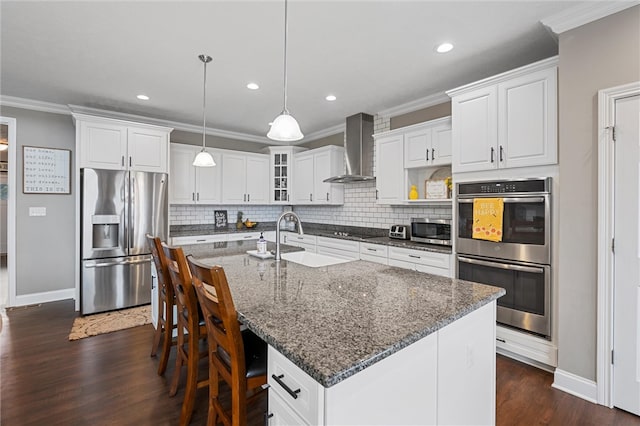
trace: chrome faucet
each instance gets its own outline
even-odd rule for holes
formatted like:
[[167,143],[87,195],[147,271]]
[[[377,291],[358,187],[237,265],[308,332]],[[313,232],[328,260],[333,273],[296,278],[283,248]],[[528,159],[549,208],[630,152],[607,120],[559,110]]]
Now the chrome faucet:
[[275,261],[281,261],[280,244],[280,224],[283,218],[287,216],[292,216],[296,219],[298,226],[298,232],[300,236],[304,234],[300,218],[298,216],[295,212],[289,211],[291,212],[283,212],[278,219],[276,225],[276,246]]

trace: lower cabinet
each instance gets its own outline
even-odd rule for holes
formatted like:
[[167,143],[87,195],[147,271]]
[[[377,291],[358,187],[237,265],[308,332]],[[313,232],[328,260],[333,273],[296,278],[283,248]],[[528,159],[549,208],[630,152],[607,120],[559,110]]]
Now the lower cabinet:
[[171,244],[175,246],[195,244],[213,243],[216,242],[228,241],[228,234],[215,234],[211,235],[199,235],[193,236],[175,237],[171,237]]
[[326,389],[274,348],[268,347],[269,425],[293,424],[326,425],[455,424],[495,424],[495,322],[496,302],[491,302],[331,387]]
[[362,242],[360,244],[360,259],[362,260],[389,265],[388,256],[388,246],[378,244],[374,244]]
[[316,246],[317,236],[305,234],[301,235],[297,233],[285,231],[280,233],[281,244],[286,244],[292,246],[303,248],[309,252],[316,253]]
[[447,277],[452,277],[451,260],[452,256],[451,254],[409,249],[392,246],[388,248],[389,266],[394,266]]
[[316,249],[317,253],[349,260],[357,260],[360,258],[359,253],[359,247],[360,243],[357,241],[346,240],[319,236],[317,239]]

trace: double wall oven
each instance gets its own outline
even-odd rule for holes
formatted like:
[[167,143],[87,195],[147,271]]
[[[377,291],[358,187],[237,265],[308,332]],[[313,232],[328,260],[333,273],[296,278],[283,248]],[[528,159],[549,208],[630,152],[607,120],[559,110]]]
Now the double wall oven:
[[[457,202],[458,220],[456,236],[458,278],[503,287],[506,291],[506,295],[497,300],[497,322],[551,339],[551,178],[536,179],[458,183]],[[482,198],[503,198],[504,206],[501,243],[472,238],[473,224],[473,201]]]

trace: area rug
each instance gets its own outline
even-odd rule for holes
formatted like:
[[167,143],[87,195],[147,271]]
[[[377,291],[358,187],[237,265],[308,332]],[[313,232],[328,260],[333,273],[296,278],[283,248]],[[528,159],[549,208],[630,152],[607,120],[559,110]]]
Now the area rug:
[[84,338],[126,329],[151,323],[151,306],[147,305],[138,307],[80,317],[75,318],[68,340],[72,341]]

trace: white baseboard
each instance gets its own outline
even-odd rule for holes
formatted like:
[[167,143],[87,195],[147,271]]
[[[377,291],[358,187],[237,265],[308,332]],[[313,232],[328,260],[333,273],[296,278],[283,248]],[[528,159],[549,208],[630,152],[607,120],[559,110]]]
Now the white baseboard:
[[13,306],[23,306],[36,304],[69,299],[75,299],[75,288],[71,288],[67,289],[57,290],[52,291],[36,293],[25,295],[17,295],[15,298],[15,302]]
[[552,387],[593,403],[597,405],[597,386],[595,382],[565,371],[556,368],[554,375],[554,381]]

